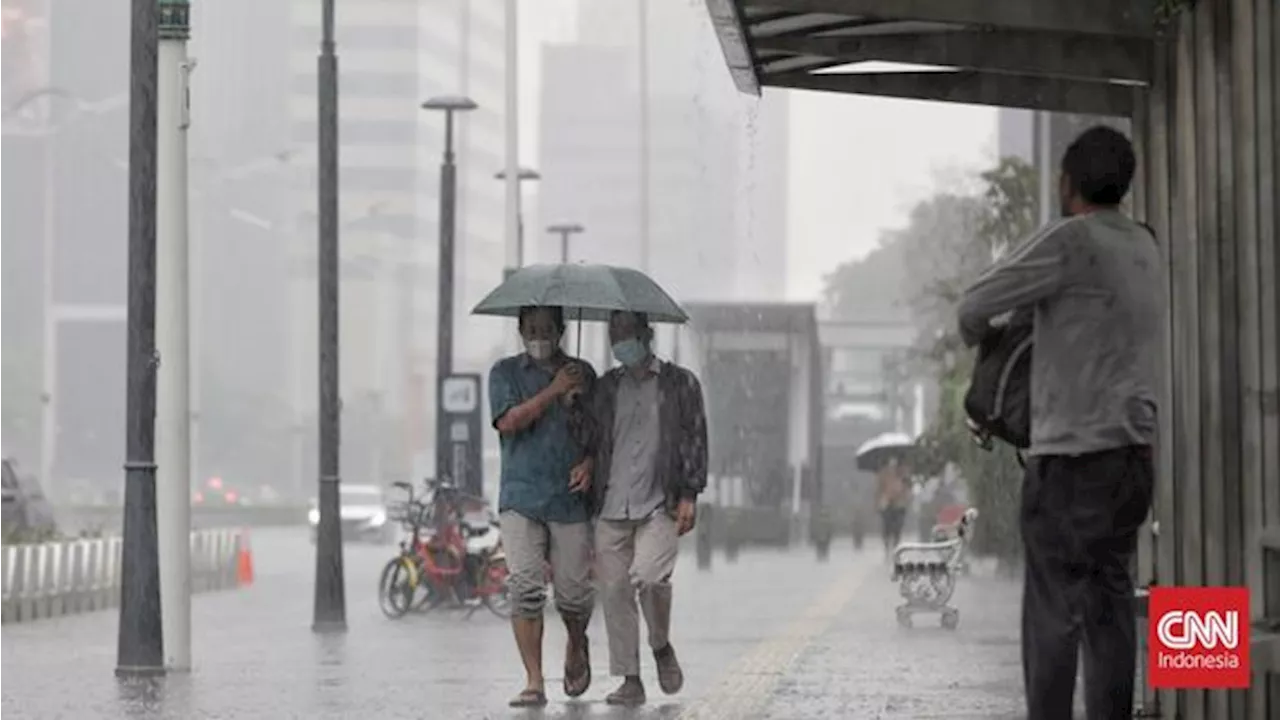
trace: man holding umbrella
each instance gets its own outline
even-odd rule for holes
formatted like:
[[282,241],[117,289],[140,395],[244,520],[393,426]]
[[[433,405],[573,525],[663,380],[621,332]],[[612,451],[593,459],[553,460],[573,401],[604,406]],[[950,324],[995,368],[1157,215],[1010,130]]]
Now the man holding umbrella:
[[652,352],[653,331],[644,312],[612,312],[608,329],[614,357],[621,365],[603,376],[592,394],[596,480],[593,489],[598,520],[596,527],[596,557],[609,643],[611,674],[623,678],[623,684],[605,699],[609,704],[631,706],[645,703],[645,690],[640,677],[639,613],[644,615],[661,689],[668,695],[680,691],[684,676],[669,638],[672,597],[671,577],[675,565],[679,537],[694,528],[697,496],[706,487],[707,435],[702,389],[694,374],[683,367],[657,359]]
[[545,602],[545,561],[550,560],[556,605],[568,632],[564,684],[565,695],[576,698],[589,688],[591,677],[586,629],[593,609],[594,593],[590,576],[591,548],[590,511],[586,492],[590,486],[592,461],[585,451],[581,394],[595,380],[591,365],[566,355],[559,347],[565,328],[563,308],[525,306],[519,311],[518,324],[526,352],[497,361],[489,373],[489,392],[493,423],[500,435],[502,464],[499,504],[500,520],[509,571],[508,586],[513,602],[513,631],[527,676],[526,687],[510,704],[515,707],[546,705],[542,660],[543,615]]
[[[638,629],[631,577],[639,582],[662,687],[670,693],[679,690],[683,679],[666,635],[670,609],[669,575],[674,562],[676,538],[693,527],[695,501],[706,480],[706,428],[700,386],[689,371],[652,359],[650,321],[685,323],[689,317],[651,278],[633,269],[602,265],[565,264],[522,267],[474,307],[473,314],[518,317],[526,352],[496,363],[489,380],[494,423],[502,436],[503,460],[500,508],[516,611],[515,631],[529,684],[512,706],[545,705],[541,661],[542,557],[550,555],[558,604],[570,633],[565,675],[565,694],[574,697],[586,691],[591,679],[585,631],[593,600],[589,583],[591,546],[590,509],[603,509],[597,552],[612,553],[598,571],[614,573],[603,584],[617,604],[606,610],[615,673],[629,677],[623,693],[610,696],[612,702],[643,702],[643,687],[638,687]],[[596,384],[589,365],[566,357],[559,349],[566,314],[577,320],[579,345],[582,321],[609,321],[614,354],[625,365]],[[615,442],[615,418],[634,418],[636,434],[624,435],[636,447]],[[610,486],[625,494],[623,515],[616,516]],[[624,398],[640,403],[644,408],[622,411]],[[615,447],[620,464],[612,466]],[[659,487],[656,502],[649,491]],[[628,606],[623,588],[632,593]],[[593,483],[593,469],[602,476]]]

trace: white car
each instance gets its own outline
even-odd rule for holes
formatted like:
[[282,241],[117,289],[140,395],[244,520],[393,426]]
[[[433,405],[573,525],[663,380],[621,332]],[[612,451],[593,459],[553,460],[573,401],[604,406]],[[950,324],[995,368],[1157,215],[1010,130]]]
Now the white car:
[[[340,501],[340,515],[342,527],[342,536],[344,540],[360,540],[378,542],[393,542],[397,535],[397,530],[393,523],[388,522],[386,503],[384,493],[380,487],[372,485],[360,485],[343,483],[339,485]],[[312,542],[315,542],[320,515],[317,503],[313,498],[308,515]]]

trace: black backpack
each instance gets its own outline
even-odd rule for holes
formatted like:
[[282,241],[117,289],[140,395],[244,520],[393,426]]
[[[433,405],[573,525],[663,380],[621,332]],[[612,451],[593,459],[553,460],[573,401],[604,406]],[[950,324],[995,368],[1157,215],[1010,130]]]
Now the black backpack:
[[[980,343],[970,384],[963,401],[969,428],[978,444],[985,449],[991,449],[992,439],[999,439],[1019,450],[1026,450],[1031,443],[1030,415],[1031,365],[1034,323],[1033,311],[1028,308],[1016,313],[1007,325],[992,329]],[[1155,240],[1155,230],[1144,221],[1141,225]]]
[[1020,450],[1030,447],[1030,378],[1034,322],[1030,312],[1018,314],[1008,325],[992,329],[980,343],[970,384],[964,398],[964,408],[976,442],[984,448],[990,450],[992,438],[1001,440]]

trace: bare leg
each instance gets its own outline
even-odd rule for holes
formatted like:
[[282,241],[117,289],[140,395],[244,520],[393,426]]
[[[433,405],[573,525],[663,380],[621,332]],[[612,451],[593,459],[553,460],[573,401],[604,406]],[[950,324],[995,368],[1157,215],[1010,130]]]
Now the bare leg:
[[544,682],[542,662],[542,648],[544,627],[542,618],[528,618],[518,617],[511,620],[518,650],[524,667],[526,671],[526,690],[544,691]]

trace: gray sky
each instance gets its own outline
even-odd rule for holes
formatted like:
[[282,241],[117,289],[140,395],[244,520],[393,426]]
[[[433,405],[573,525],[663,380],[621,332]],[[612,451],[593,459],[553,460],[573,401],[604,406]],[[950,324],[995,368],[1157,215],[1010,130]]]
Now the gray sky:
[[[791,106],[788,229],[788,297],[798,300],[814,299],[821,289],[822,276],[840,262],[865,254],[874,248],[882,230],[902,225],[910,205],[964,170],[979,170],[995,159],[996,110],[992,108],[811,92],[793,92]],[[540,0],[535,4],[522,4],[520,20],[521,159],[531,165],[536,155],[540,47],[543,43],[575,41],[577,0]],[[726,71],[723,82],[731,83]]]

